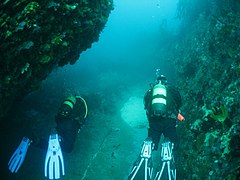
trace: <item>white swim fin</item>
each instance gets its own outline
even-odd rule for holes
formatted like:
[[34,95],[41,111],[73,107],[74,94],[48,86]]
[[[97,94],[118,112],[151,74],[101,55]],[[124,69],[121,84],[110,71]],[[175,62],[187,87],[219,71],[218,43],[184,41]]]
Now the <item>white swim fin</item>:
[[65,175],[64,162],[64,161],[60,145],[59,141],[59,137],[58,134],[51,134],[49,137],[48,148],[45,160],[45,165],[44,169],[45,177],[47,177],[50,179],[59,179],[60,177],[60,173],[62,170],[62,175]]

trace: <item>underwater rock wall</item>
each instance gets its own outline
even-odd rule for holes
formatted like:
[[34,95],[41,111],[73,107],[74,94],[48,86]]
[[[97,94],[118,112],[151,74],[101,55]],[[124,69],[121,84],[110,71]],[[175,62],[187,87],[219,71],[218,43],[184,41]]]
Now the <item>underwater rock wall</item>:
[[240,172],[240,92],[240,8],[233,4],[233,1],[221,0],[223,1],[212,1],[214,9],[200,12],[197,19],[192,22],[190,26],[182,32],[180,41],[171,49],[174,54],[170,58],[179,76],[178,85],[183,98],[183,114],[187,120],[179,123],[178,130],[180,137],[181,146],[176,155],[177,168],[180,178],[187,179],[238,179]]
[[25,0],[16,1],[10,0],[5,0],[0,3],[0,26],[1,30],[0,35],[0,70],[0,118],[6,116],[9,109],[14,101],[39,88],[42,80],[46,78],[51,71],[56,68],[68,64],[73,64],[78,60],[81,53],[91,47],[92,43],[98,41],[99,36],[106,23],[111,10],[113,10],[113,0],[82,0],[78,1],[74,0],[35,0],[37,1]]

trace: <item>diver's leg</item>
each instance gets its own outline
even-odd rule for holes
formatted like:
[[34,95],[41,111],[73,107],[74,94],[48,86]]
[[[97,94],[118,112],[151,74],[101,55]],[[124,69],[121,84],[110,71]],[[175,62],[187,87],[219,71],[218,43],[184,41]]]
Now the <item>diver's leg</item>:
[[169,119],[169,125],[167,126],[166,127],[163,132],[165,138],[169,138],[169,139],[173,144],[174,142],[174,150],[178,149],[179,145],[179,140],[177,135],[176,126],[176,120]]
[[149,121],[148,136],[149,137],[151,137],[154,145],[153,150],[154,151],[158,149],[158,146],[160,138],[162,133],[160,124],[158,123]]

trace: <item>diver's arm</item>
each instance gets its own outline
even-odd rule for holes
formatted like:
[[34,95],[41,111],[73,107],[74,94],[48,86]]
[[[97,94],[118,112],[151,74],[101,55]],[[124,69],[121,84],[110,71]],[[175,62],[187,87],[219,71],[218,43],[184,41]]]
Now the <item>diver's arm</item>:
[[145,93],[143,101],[144,105],[144,109],[146,110],[148,108],[150,99],[151,97],[152,89],[150,89]]

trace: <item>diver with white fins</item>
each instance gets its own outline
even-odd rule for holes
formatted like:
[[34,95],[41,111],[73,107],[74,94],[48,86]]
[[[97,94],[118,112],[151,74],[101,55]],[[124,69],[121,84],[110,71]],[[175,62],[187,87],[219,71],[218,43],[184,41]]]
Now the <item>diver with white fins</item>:
[[[156,69],[156,79],[155,83],[150,84],[150,88],[146,92],[144,96],[144,107],[148,121],[149,126],[148,129],[148,135],[147,139],[143,142],[143,149],[147,141],[151,146],[149,152],[157,151],[159,142],[162,134],[168,141],[161,143],[161,154],[162,162],[158,162],[164,167],[159,171],[157,173],[154,179],[158,179],[162,178],[162,174],[165,167],[169,168],[168,169],[168,179],[176,179],[176,169],[169,166],[174,164],[173,153],[179,146],[179,140],[177,134],[176,128],[177,124],[177,120],[182,121],[186,119],[180,114],[180,109],[182,105],[182,101],[181,96],[177,88],[169,84],[166,77],[160,73],[160,69]],[[140,167],[142,166],[141,161],[148,159],[148,162],[152,162],[152,153],[149,153],[149,156],[145,157],[140,154],[140,161],[138,161],[139,157],[133,166],[133,170],[129,173],[128,179],[132,180],[136,180],[141,179],[148,180],[152,175],[152,167],[145,163],[145,168],[143,172],[139,171]],[[140,178],[137,178],[137,175],[140,175]],[[147,168],[149,171],[148,173]]]
[[28,148],[31,144],[42,149],[46,149],[48,147],[45,159],[44,167],[44,171],[45,177],[48,177],[50,179],[59,179],[61,175],[65,175],[64,159],[62,151],[69,153],[73,150],[77,134],[82,127],[85,123],[86,117],[87,119],[88,109],[87,104],[84,98],[80,96],[70,96],[64,100],[60,107],[55,119],[57,125],[53,131],[50,135],[48,139],[32,137],[32,138],[27,137],[23,137],[22,141],[11,157],[8,164],[9,170],[13,173],[17,173],[23,162],[27,154]]

